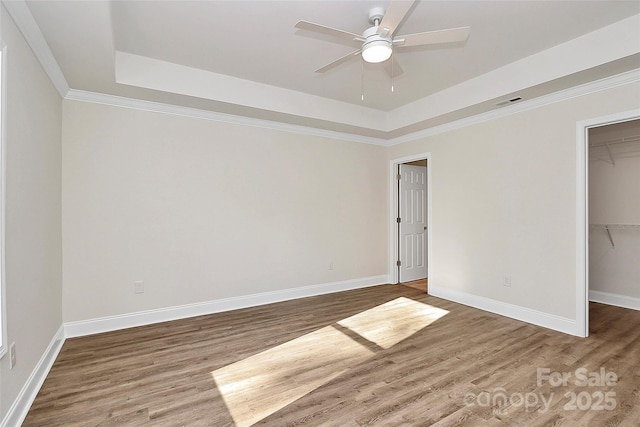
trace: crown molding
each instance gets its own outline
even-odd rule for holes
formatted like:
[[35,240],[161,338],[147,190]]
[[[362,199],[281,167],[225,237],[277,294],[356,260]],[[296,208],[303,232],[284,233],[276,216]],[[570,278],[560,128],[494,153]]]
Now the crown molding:
[[57,91],[64,98],[70,89],[65,77],[47,43],[29,8],[24,0],[2,0],[2,3],[21,32]]
[[640,68],[631,71],[580,85],[529,100],[448,123],[390,139],[377,138],[279,122],[174,105],[73,89],[69,90],[64,99],[92,103],[195,118],[281,131],[298,134],[388,147],[455,130],[530,110],[574,98],[640,81]]
[[630,71],[609,77],[597,80],[528,100],[476,115],[398,137],[387,140],[385,146],[392,146],[440,134],[473,125],[489,121],[541,107],[597,92],[633,83],[640,81],[640,69],[635,69]]
[[[242,109],[247,108],[252,110],[249,114],[236,110],[233,114],[274,121],[279,121],[349,133],[360,134],[372,137],[379,137],[387,132],[388,112],[358,103],[347,102],[288,88],[245,79],[185,65],[121,51],[116,49],[114,58],[115,84],[176,95],[202,99],[221,104],[233,105]],[[290,121],[288,117],[303,117],[305,122]],[[213,106],[214,111],[228,112],[226,108],[220,109]],[[174,103],[170,98],[159,102]],[[261,111],[270,113],[266,117]],[[212,109],[200,106],[195,108]],[[274,117],[273,113],[284,118]],[[107,93],[118,94],[108,90]]]
[[70,100],[154,112],[221,122],[281,131],[292,133],[360,143],[384,146],[387,141],[383,139],[298,125],[268,120],[235,115],[169,104],[117,96],[74,89],[70,89],[64,99]]

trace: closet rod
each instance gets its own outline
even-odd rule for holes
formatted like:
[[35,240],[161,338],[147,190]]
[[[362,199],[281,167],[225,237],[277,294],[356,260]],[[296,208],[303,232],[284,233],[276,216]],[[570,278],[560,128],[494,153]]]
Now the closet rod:
[[619,144],[635,142],[640,142],[640,135],[631,136],[597,143],[590,144],[590,148],[601,147],[605,146],[612,165],[615,167],[615,160],[610,148],[611,145],[615,145]]
[[590,144],[590,147],[596,147],[613,145],[640,141],[640,135],[634,135],[636,136],[631,136],[602,142]]
[[599,228],[620,229],[635,229],[640,230],[640,224],[590,224],[591,227]]

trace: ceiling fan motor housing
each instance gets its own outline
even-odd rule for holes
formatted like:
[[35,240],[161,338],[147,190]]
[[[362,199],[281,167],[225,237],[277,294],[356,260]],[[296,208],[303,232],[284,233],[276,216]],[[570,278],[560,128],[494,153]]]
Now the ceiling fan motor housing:
[[[365,61],[373,63],[382,62],[386,60],[390,57],[392,49],[392,39],[389,37],[384,37],[378,34],[378,27],[374,26],[364,31],[363,36],[365,40],[362,47],[362,54]],[[373,51],[381,51],[385,52],[384,54],[372,55]]]

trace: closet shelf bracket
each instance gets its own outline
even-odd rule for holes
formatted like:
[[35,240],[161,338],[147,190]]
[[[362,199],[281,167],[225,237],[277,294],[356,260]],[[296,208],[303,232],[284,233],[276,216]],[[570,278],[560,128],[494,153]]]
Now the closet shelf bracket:
[[605,146],[606,148],[610,159],[613,167],[615,167],[615,161],[610,148],[609,144],[606,144]]
[[[615,245],[609,228],[606,224],[605,227],[605,228],[607,232],[612,248],[615,248]],[[608,149],[608,146],[607,147]],[[612,160],[613,162],[613,159]]]
[[608,237],[611,244],[612,248],[615,248],[615,244],[611,232],[612,229],[616,229],[635,230],[640,231],[640,224],[590,224],[591,227],[598,228],[605,228]]

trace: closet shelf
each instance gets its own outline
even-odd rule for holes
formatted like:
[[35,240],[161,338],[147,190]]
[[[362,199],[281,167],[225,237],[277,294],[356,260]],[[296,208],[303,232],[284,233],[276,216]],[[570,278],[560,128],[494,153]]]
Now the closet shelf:
[[614,240],[611,234],[610,230],[615,229],[635,230],[640,231],[640,224],[590,224],[590,227],[595,228],[604,228],[607,232],[608,237],[613,248],[615,248]]
[[610,148],[610,146],[614,145],[630,143],[635,142],[640,142],[640,135],[631,136],[597,143],[590,144],[590,148],[600,147],[604,147],[606,148],[613,167],[615,165],[615,160]]
[[620,229],[636,229],[640,230],[640,224],[590,224],[590,226],[598,228]]

